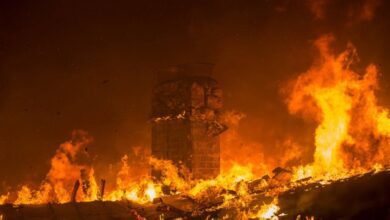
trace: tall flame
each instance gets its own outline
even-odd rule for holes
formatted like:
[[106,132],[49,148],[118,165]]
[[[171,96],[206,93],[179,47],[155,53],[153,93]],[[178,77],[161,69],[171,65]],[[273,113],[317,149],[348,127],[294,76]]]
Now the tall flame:
[[320,56],[312,67],[293,81],[290,95],[287,100],[289,111],[295,114],[299,113],[307,117],[314,118],[319,124],[315,132],[315,146],[314,163],[306,169],[310,174],[327,175],[334,175],[353,170],[371,169],[376,163],[385,164],[389,162],[388,146],[390,123],[387,109],[378,106],[375,93],[378,88],[378,71],[376,65],[369,64],[364,73],[360,74],[352,70],[352,66],[357,59],[357,53],[355,48],[352,44],[348,44],[346,50],[338,54],[331,53],[330,45],[334,40],[333,35],[325,35],[315,41],[315,45],[319,52]]
[[[289,169],[275,169],[275,174],[272,178],[268,177],[260,178],[253,173],[253,169],[258,172],[269,169],[261,157],[256,158],[257,163],[248,163],[247,158],[235,159],[244,155],[225,151],[223,155],[227,159],[219,176],[210,180],[194,180],[187,168],[175,166],[173,162],[150,158],[150,166],[161,175],[157,179],[148,174],[135,179],[127,155],[121,158],[122,165],[117,174],[114,188],[108,190],[103,199],[112,201],[129,200],[139,203],[149,203],[160,196],[182,194],[202,204],[213,198],[224,198],[219,208],[224,207],[237,209],[241,218],[277,219],[279,210],[277,197],[268,204],[256,204],[255,208],[250,206],[253,200],[251,193],[254,190],[263,191],[270,197],[289,189],[289,187],[304,181],[290,182],[310,176],[313,180],[324,179],[334,179],[369,170],[380,170],[390,162],[390,123],[389,110],[378,105],[376,94],[378,87],[378,71],[376,66],[372,64],[368,65],[363,73],[354,72],[354,63],[358,58],[356,50],[352,44],[348,44],[346,49],[338,54],[333,53],[330,46],[334,39],[333,35],[325,35],[314,42],[320,56],[309,69],[291,82],[287,102],[289,111],[294,114],[300,114],[307,118],[314,119],[318,124],[315,133],[315,150],[312,164],[294,168],[292,175]],[[16,199],[10,200],[10,193],[0,197],[0,204],[11,201],[15,204],[35,204],[51,202],[65,203],[71,200],[71,190],[76,180],[81,181],[83,191],[77,194],[77,201],[90,201],[98,199],[98,188],[94,175],[94,170],[87,154],[81,150],[93,140],[84,131],[74,131],[71,140],[64,143],[59,147],[51,161],[51,167],[46,177],[36,191],[24,184],[16,194]],[[278,161],[284,165],[290,160],[301,156],[301,152],[293,141],[287,140],[286,144],[292,146],[295,152],[289,152]],[[242,142],[233,128],[224,142],[234,145]],[[243,116],[239,114],[226,114],[225,119],[236,125]],[[84,162],[79,160],[84,156]],[[229,191],[235,192],[233,196]]]
[[93,140],[85,131],[77,130],[72,133],[72,139],[60,145],[56,152],[55,156],[51,160],[51,166],[43,182],[37,190],[31,189],[28,185],[23,185],[17,193],[17,197],[13,204],[36,204],[52,202],[58,202],[60,203],[69,202],[71,198],[71,190],[76,180],[81,180],[84,194],[78,194],[78,198],[86,201],[97,200],[97,185],[94,176],[94,169],[87,163],[82,163],[78,162],[79,157],[81,157],[83,147],[91,142]]

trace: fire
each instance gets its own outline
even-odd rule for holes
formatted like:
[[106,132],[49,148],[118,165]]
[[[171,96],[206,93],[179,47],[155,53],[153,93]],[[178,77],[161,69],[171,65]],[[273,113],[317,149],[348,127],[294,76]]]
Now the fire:
[[153,183],[153,181],[149,180],[145,180],[140,182],[135,182],[125,188],[118,188],[109,193],[108,194],[108,195],[104,197],[104,200],[110,201],[114,201],[127,200],[135,202],[142,204],[151,202],[156,198],[160,196],[162,196],[161,186],[158,184]]
[[[151,203],[157,198],[170,195],[184,195],[201,204],[215,198],[223,198],[219,207],[236,208],[242,218],[277,219],[279,209],[277,197],[278,193],[291,189],[297,181],[309,177],[314,181],[338,179],[370,170],[378,171],[383,169],[390,161],[390,124],[389,109],[379,106],[375,94],[378,87],[378,71],[376,66],[371,63],[361,75],[353,70],[353,65],[357,58],[357,52],[352,44],[348,44],[346,49],[338,54],[332,53],[330,46],[334,38],[330,35],[325,35],[314,42],[320,56],[308,70],[297,77],[291,84],[287,101],[289,111],[294,114],[301,114],[307,118],[314,119],[318,124],[315,133],[315,151],[313,157],[313,163],[287,169],[279,169],[280,173],[271,178],[259,178],[252,170],[267,170],[267,164],[248,165],[246,158],[242,158],[241,163],[245,162],[245,167],[231,160],[225,162],[224,170],[218,177],[208,180],[195,180],[186,167],[154,158],[150,158],[150,164],[153,170],[161,175],[157,179],[148,174],[137,180],[133,178],[127,154],[121,158],[121,166],[111,187],[103,197],[99,197],[99,187],[95,179],[95,172],[88,154],[82,149],[93,140],[85,131],[74,131],[71,140],[60,145],[51,161],[51,166],[45,178],[37,189],[27,185],[21,186],[12,200],[9,193],[0,197],[0,204],[7,202],[18,204],[66,203],[72,201],[94,201],[100,199],[108,201],[127,200],[142,204]],[[254,199],[251,195],[252,190],[261,190],[268,196],[275,196],[273,202],[253,208],[251,204]],[[226,142],[232,143],[240,142],[237,131],[233,130]],[[77,180],[82,190],[72,199],[71,190]],[[233,124],[242,119],[242,115],[233,114],[229,116]],[[282,158],[295,158],[301,154],[295,152],[288,153]],[[250,184],[257,180],[256,189]],[[260,154],[256,161],[263,161]]]
[[146,190],[145,191],[145,196],[149,199],[147,200],[151,202],[152,201],[157,197],[157,193],[153,183],[149,183]]
[[22,186],[22,187],[17,193],[17,198],[14,202],[14,204],[40,204],[49,201],[49,195],[52,188],[51,186],[47,184],[43,184],[39,190],[35,191],[31,189],[27,186]]
[[[94,176],[94,170],[89,164],[77,162],[78,157],[86,157],[83,159],[88,160],[88,156],[86,152],[82,152],[83,147],[91,142],[92,138],[83,131],[77,130],[72,133],[72,139],[62,144],[57,150],[55,155],[51,160],[51,167],[48,173],[38,189],[33,189],[27,185],[23,185],[17,193],[15,201],[12,202],[15,204],[39,204],[51,202],[65,203],[70,201],[71,197],[71,189],[76,180],[80,180],[84,193],[78,195],[78,198],[87,201],[97,200],[97,185]],[[1,198],[5,198],[6,201],[8,197],[2,196]]]
[[278,217],[276,215],[276,214],[279,210],[280,209],[278,205],[276,204],[278,203],[277,199],[274,199],[270,204],[266,204],[262,205],[260,209],[256,214],[256,215],[251,218],[268,219],[278,219]]
[[7,200],[9,196],[9,194],[5,194],[7,195],[1,195],[0,198],[0,205],[5,203]]
[[334,39],[330,34],[318,39],[315,44],[321,56],[310,69],[301,75],[293,82],[290,95],[287,100],[289,111],[295,114],[301,113],[306,117],[313,118],[319,124],[315,132],[315,151],[313,164],[305,167],[296,168],[296,178],[301,178],[309,176],[337,176],[344,173],[359,172],[373,168],[375,163],[385,164],[389,162],[388,146],[390,123],[387,109],[378,106],[375,93],[378,88],[378,71],[376,66],[371,63],[363,74],[355,72],[352,67],[357,58],[357,52],[352,44],[348,44],[346,50],[336,55],[331,52],[330,45]]
[[156,183],[148,176],[144,177],[143,181],[135,181],[130,178],[132,174],[130,171],[130,168],[128,164],[128,156],[124,155],[121,160],[122,166],[117,175],[116,181],[116,185],[115,189],[108,193],[108,195],[104,197],[104,200],[115,201],[124,200],[128,200],[140,203],[146,203],[151,202],[157,197],[162,195],[161,189],[161,185]]
[[225,111],[221,117],[224,124],[225,124],[230,128],[221,134],[221,168],[222,172],[227,171],[239,163],[242,166],[250,166],[254,173],[258,175],[262,175],[273,168],[270,169],[270,161],[267,161],[264,156],[261,150],[265,147],[261,144],[256,142],[245,140],[242,137],[239,133],[239,126],[242,120],[246,117],[243,113],[236,111]]

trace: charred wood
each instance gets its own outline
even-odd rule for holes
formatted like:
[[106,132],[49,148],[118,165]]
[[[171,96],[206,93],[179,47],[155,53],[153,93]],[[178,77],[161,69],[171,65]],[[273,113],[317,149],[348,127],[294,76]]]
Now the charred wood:
[[[390,171],[385,171],[377,173],[370,173],[336,181],[324,185],[319,183],[306,184],[278,194],[278,205],[281,210],[277,213],[280,219],[296,219],[299,215],[302,219],[313,216],[317,219],[390,219]],[[148,219],[173,219],[177,218],[188,219],[226,218],[235,219],[239,216],[239,212],[245,210],[227,206],[221,206],[224,199],[220,196],[211,196],[207,199],[200,200],[181,195],[172,195],[156,199],[154,203],[142,205],[126,201],[101,201],[59,204],[27,205],[16,206],[10,205],[0,205],[0,213],[4,219],[142,219],[141,217]],[[253,190],[250,195],[251,199],[249,207],[253,207],[270,203],[273,198],[263,191]],[[257,181],[253,181],[247,184],[257,186],[263,181],[272,179],[266,178]],[[220,193],[228,193],[234,196],[236,193],[225,190]]]
[[79,180],[76,180],[72,191],[71,198],[71,202],[76,202],[76,198],[78,190],[80,186],[80,184]]

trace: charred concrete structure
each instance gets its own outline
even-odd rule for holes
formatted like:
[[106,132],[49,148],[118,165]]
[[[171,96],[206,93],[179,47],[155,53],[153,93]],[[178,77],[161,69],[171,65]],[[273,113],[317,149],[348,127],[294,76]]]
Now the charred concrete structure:
[[212,68],[212,64],[198,64],[192,65],[179,66],[167,71],[160,73],[157,85],[154,87],[152,102],[152,155],[159,159],[171,160],[177,165],[185,165],[191,172],[194,178],[212,178],[218,175],[220,170],[220,155],[219,134],[223,132],[226,128],[220,121],[220,115],[222,107],[222,91],[218,85],[217,81],[210,77]]

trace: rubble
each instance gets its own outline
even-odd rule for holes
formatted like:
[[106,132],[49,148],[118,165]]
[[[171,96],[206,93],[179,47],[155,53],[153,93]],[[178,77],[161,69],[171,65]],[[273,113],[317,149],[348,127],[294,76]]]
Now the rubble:
[[[245,212],[251,209],[254,210],[264,204],[270,204],[275,198],[268,193],[265,187],[263,191],[250,191],[248,197],[250,202],[245,206],[240,207],[223,205],[225,196],[230,195],[235,200],[240,201],[239,192],[228,190],[219,191],[219,195],[210,194],[206,200],[195,199],[190,196],[178,194],[165,196],[156,199],[151,203],[141,205],[128,201],[121,201],[113,202],[109,201],[77,202],[61,204],[27,205],[14,206],[10,204],[0,206],[0,213],[4,219],[117,219],[179,219],[238,219]],[[302,218],[313,216],[317,219],[388,219],[390,215],[390,189],[388,184],[390,180],[390,171],[368,173],[332,182],[325,185],[318,182],[299,186],[280,193],[277,197],[279,210],[276,214],[279,219],[296,219],[298,215]],[[263,178],[246,183],[250,188],[265,181],[270,182],[273,178]]]

